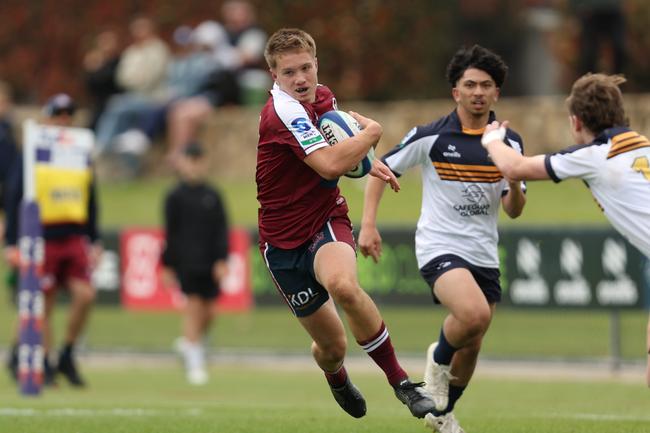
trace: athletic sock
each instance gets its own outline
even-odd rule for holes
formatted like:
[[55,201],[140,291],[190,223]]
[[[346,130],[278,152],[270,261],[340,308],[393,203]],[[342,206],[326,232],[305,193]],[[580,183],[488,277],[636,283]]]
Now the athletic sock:
[[446,409],[441,411],[434,409],[432,412],[434,416],[438,417],[446,414],[453,411],[454,407],[456,403],[463,393],[467,386],[456,386],[449,384],[449,392],[448,397],[449,395],[448,405]]
[[402,369],[397,360],[388,331],[383,321],[379,330],[374,336],[367,340],[357,342],[364,350],[385,373],[389,383],[394,387],[398,385],[401,381],[408,378],[407,373]]
[[457,386],[450,384],[449,389],[448,397],[449,395],[448,406],[445,412],[449,412],[453,411],[455,405],[462,395],[467,386],[468,385],[462,386]]
[[336,388],[342,387],[346,382],[348,374],[343,364],[339,369],[334,372],[323,371],[327,381],[331,387]]
[[458,349],[452,346],[447,340],[444,334],[444,330],[441,328],[440,334],[437,346],[435,350],[433,355],[433,359],[436,363],[444,365],[450,365],[453,355]]

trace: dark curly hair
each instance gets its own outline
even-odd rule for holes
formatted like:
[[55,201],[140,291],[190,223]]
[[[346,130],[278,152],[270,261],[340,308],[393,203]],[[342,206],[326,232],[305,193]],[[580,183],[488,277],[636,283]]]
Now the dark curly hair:
[[489,74],[496,84],[496,86],[500,88],[504,82],[508,71],[508,67],[499,55],[479,45],[475,45],[470,48],[462,48],[455,53],[447,67],[446,77],[450,84],[455,87],[462,76],[467,69],[473,68],[481,70]]

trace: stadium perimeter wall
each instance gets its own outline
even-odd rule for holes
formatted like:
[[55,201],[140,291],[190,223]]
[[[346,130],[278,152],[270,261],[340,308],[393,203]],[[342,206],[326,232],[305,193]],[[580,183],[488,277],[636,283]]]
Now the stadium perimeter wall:
[[[229,178],[254,178],[260,106],[232,106],[219,108],[210,118],[201,132],[201,140],[212,149],[210,156],[213,170],[221,176]],[[564,96],[502,98],[495,107],[500,120],[509,120],[512,127],[523,137],[526,154],[530,155],[558,150],[573,144],[569,131]],[[413,126],[428,123],[454,109],[454,102],[450,99],[402,101],[379,103],[344,101],[339,103],[339,109],[357,111],[378,121],[383,125],[384,133],[377,150],[382,154],[398,143]],[[632,127],[644,135],[650,135],[650,94],[626,94],[625,98],[627,111]],[[38,117],[39,109],[32,107],[17,107],[15,115],[17,123],[28,117]],[[82,125],[86,114],[82,112],[77,120]],[[154,160],[163,152],[154,152]],[[154,163],[150,167],[156,167],[161,165]]]
[[[215,150],[211,156],[215,170],[224,176],[253,178],[254,174],[256,156],[257,130],[260,107],[224,107],[211,117],[202,134],[203,140]],[[573,144],[569,131],[564,97],[524,97],[503,99],[497,103],[496,109],[499,119],[509,120],[513,129],[520,133],[524,141],[525,152],[530,155],[558,150]],[[338,103],[341,110],[353,110],[375,119],[383,125],[384,131],[378,150],[382,154],[401,141],[402,137],[415,125],[425,124],[453,110],[455,106],[451,99],[419,101],[398,101],[386,103],[373,103],[346,101]],[[632,127],[645,135],[650,134],[650,93],[641,95],[626,95],[626,106]]]

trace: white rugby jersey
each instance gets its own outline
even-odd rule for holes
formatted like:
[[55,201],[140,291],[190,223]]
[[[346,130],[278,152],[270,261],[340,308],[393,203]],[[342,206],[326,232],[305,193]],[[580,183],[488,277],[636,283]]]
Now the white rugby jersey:
[[646,256],[650,258],[650,143],[647,138],[625,127],[614,127],[606,130],[589,144],[573,146],[557,153],[546,156],[545,163],[548,174],[556,183],[567,178],[581,178],[586,183],[595,199],[612,225]]
[[[508,190],[508,184],[498,169],[489,158],[487,152],[480,143],[482,131],[464,132],[455,110],[450,114],[428,125],[413,128],[396,147],[381,158],[398,177],[409,168],[420,165],[422,169],[423,193],[421,211],[415,237],[417,262],[420,269],[435,257],[445,254],[454,254],[477,266],[497,269],[499,265],[497,247],[498,239],[497,226],[498,212],[501,198]],[[508,128],[505,142],[523,154],[522,141],[518,134]],[[490,123],[495,119],[494,113],[490,113]]]

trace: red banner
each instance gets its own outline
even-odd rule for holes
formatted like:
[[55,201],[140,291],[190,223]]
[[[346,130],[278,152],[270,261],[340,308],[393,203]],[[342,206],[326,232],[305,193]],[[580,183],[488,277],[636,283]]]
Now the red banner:
[[[182,308],[185,300],[179,287],[168,287],[164,285],[162,277],[161,253],[164,245],[164,232],[159,229],[126,229],[120,235],[121,269],[121,296],[122,304],[125,308],[132,309],[165,310]],[[228,260],[228,275],[222,283],[220,296],[216,300],[217,307],[224,311],[242,311],[250,309],[253,303],[251,284],[249,255],[250,241],[248,231],[234,227],[229,234],[230,250]]]

